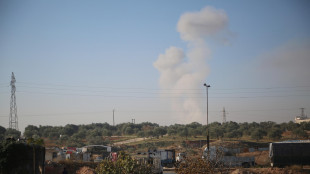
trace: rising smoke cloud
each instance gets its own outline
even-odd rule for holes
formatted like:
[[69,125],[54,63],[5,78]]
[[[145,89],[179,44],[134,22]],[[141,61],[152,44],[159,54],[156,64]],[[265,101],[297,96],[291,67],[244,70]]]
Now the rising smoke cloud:
[[198,99],[202,95],[189,89],[201,89],[203,84],[206,80],[209,70],[207,63],[207,61],[211,56],[211,51],[208,47],[206,41],[208,38],[219,34],[219,33],[224,32],[228,25],[228,18],[225,12],[208,6],[197,12],[189,12],[181,15],[177,25],[177,30],[180,34],[182,39],[188,43],[186,53],[183,49],[172,46],[166,50],[164,54],[160,54],[157,59],[153,64],[156,69],[160,72],[159,86],[163,89],[172,89],[173,93],[173,96],[169,95],[171,97],[171,101],[172,112],[179,111],[172,115],[182,123],[186,123],[196,121],[203,121],[202,101]]

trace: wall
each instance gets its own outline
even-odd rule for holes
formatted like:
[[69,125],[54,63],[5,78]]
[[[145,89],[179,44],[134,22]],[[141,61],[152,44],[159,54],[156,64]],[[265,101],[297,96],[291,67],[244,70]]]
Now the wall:
[[30,145],[22,143],[14,142],[5,142],[1,144],[0,161],[0,173],[3,174],[39,174],[44,173],[45,149],[45,148],[41,146],[37,145]]

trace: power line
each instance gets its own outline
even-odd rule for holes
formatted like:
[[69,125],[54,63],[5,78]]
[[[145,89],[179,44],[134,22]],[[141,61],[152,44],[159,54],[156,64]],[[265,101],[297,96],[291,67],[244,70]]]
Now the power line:
[[[47,92],[40,92],[22,91],[16,91],[19,93],[23,93],[42,94],[57,95],[80,96],[90,96],[99,97],[118,98],[182,98],[205,98],[205,96],[184,96],[186,95],[180,96],[129,96],[111,95],[93,94],[83,94],[65,93]],[[228,99],[233,99],[238,98],[242,99],[255,98],[273,98],[292,97],[296,96],[301,97],[309,97],[310,95],[263,95],[259,96],[242,96],[226,97],[228,96],[222,97],[211,97],[209,98]]]
[[[19,82],[17,83],[23,84],[27,84],[39,86],[57,86],[66,87],[73,88],[71,87],[86,88],[98,88],[113,89],[118,90],[122,89],[139,90],[169,90],[167,91],[173,90],[179,91],[177,90],[194,90],[203,91],[203,89],[199,88],[195,89],[183,88],[185,89],[177,88],[169,88],[171,89],[165,88],[161,89],[157,88],[146,88],[136,87],[138,88],[131,87],[123,88],[125,87],[120,87],[102,86],[96,86],[78,85],[70,85],[62,84],[44,83],[35,83],[23,82]],[[283,89],[302,88],[310,88],[310,86],[288,86],[284,87],[282,86],[280,87],[264,87],[246,88],[216,88],[212,89],[213,91],[220,90],[266,90],[279,89]]]
[[[104,111],[88,112],[75,112],[69,113],[71,112],[63,113],[41,113],[31,114],[23,114],[23,117],[45,117],[52,116],[52,117],[56,116],[75,115],[97,114],[100,115],[104,113],[106,113],[107,114],[111,112],[111,110],[102,110]],[[176,112],[189,112],[191,111],[177,110],[135,110],[119,109],[118,112],[121,113],[142,113],[146,112],[153,113],[157,113]],[[296,110],[296,108],[280,108],[278,109],[262,109],[244,110],[232,110],[228,111],[231,113],[248,112],[264,112],[269,111],[267,112],[274,111],[281,111]],[[216,113],[223,112],[221,111],[212,110],[208,112]],[[7,117],[9,116],[0,115],[0,117]]]

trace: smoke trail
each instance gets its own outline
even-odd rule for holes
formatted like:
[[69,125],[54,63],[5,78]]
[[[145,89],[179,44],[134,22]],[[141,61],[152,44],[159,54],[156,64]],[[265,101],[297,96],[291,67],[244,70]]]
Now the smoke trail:
[[173,114],[177,119],[184,123],[203,120],[202,105],[201,101],[196,97],[201,97],[200,94],[194,93],[185,89],[200,89],[205,81],[209,71],[207,64],[207,60],[211,57],[211,51],[206,44],[205,40],[222,32],[227,28],[228,22],[228,18],[225,12],[211,7],[206,7],[201,10],[202,11],[186,13],[181,16],[177,25],[177,29],[183,40],[188,42],[188,51],[185,53],[181,48],[171,47],[166,50],[164,54],[160,54],[153,65],[160,73],[159,85],[163,89],[173,89],[173,96],[171,100],[171,104],[172,110],[183,111]]

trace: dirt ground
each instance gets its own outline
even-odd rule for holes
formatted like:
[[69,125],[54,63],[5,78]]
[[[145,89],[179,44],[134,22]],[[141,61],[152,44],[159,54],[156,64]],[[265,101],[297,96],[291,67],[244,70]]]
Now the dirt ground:
[[256,165],[263,166],[268,166],[268,167],[270,166],[269,153],[268,151],[254,151],[256,152],[253,152],[241,153],[237,155],[242,157],[249,156],[253,156],[255,157],[255,161]]
[[300,169],[282,168],[250,168],[248,169],[236,169],[230,173],[233,174],[305,174],[310,173],[310,170],[308,169]]

